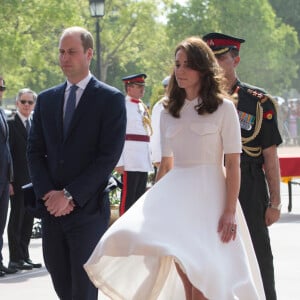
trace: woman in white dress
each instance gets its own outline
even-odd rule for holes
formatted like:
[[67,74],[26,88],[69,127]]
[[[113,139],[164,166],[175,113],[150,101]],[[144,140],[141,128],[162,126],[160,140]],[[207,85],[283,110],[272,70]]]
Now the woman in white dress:
[[258,266],[242,213],[237,201],[240,178],[239,159],[241,148],[240,127],[235,107],[222,90],[222,77],[214,56],[207,44],[197,37],[191,37],[180,43],[175,50],[175,64],[168,90],[169,103],[161,115],[161,131],[162,159],[157,178],[158,182],[146,193],[120,218],[107,230],[84,267],[93,283],[111,299],[142,300],[156,299],[173,300],[197,300],[201,299],[218,300],[228,300],[237,299],[244,300],[265,299]]

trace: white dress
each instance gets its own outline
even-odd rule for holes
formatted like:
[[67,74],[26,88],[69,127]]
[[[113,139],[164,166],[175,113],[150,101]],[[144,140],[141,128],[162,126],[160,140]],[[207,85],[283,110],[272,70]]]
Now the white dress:
[[228,300],[237,299],[244,300],[265,299],[259,270],[246,225],[239,204],[237,208],[237,239],[228,243],[222,243],[217,229],[219,220],[225,203],[225,178],[223,164],[224,153],[241,153],[240,129],[237,114],[231,101],[225,99],[215,113],[199,116],[194,109],[198,99],[191,101],[186,100],[179,119],[174,118],[163,110],[161,117],[162,156],[174,156],[174,168],[170,171],[147,192],[120,218],[107,230],[84,267],[93,283],[111,299],[142,300],[185,300],[184,289],[174,263],[179,263],[193,285],[197,287],[210,300]]

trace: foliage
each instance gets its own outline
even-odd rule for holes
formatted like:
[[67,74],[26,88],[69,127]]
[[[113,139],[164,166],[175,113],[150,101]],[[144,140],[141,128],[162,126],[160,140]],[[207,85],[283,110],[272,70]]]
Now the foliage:
[[299,13],[300,9],[300,2],[297,0],[291,0],[287,1],[279,0],[269,0],[270,3],[274,9],[278,17],[282,19],[285,23],[290,25],[294,27],[297,31],[298,32],[298,36],[300,36],[300,17]]
[[6,1],[2,4],[0,14],[0,25],[3,29],[0,39],[1,48],[0,53],[0,72],[5,77],[8,87],[7,96],[15,95],[18,89],[28,86],[38,92],[43,89],[61,81],[63,77],[57,63],[57,56],[58,38],[63,28],[74,24],[85,25],[84,18],[74,14],[74,11],[80,10],[82,13],[86,8],[86,4],[84,0],[63,2],[59,0],[45,1],[36,0],[26,1]]
[[[300,39],[300,17],[299,13],[300,9],[300,2],[297,0],[281,1],[283,0],[269,0],[270,3],[275,11],[278,18],[282,19],[283,22],[293,27],[294,27],[297,32],[298,36],[298,39]],[[298,88],[298,93],[300,93],[299,87],[300,69],[299,67],[298,70],[298,74],[294,80],[293,82],[293,86]],[[295,57],[295,62],[299,62],[300,60],[300,50],[298,47],[298,51]]]
[[119,195],[121,195],[121,191],[117,188],[115,189],[109,193],[110,204],[113,205],[119,205],[120,203],[121,196]]
[[[121,192],[120,188],[116,188],[110,192],[109,195],[110,204],[113,205],[118,205],[120,204],[121,196]],[[121,175],[115,171],[113,171],[113,175],[120,181],[121,181]]]
[[229,0],[225,1],[215,0],[200,1],[196,0],[189,0],[185,6],[174,5],[170,15],[169,16],[168,31],[170,38],[170,44],[174,42],[176,36],[184,37],[186,32],[189,35],[198,35],[202,36],[206,33],[216,31],[245,38],[246,42],[241,49],[241,61],[238,72],[241,80],[246,81],[255,85],[262,86],[272,93],[280,93],[284,90],[291,87],[292,79],[297,76],[298,64],[295,63],[295,55],[298,51],[299,45],[297,34],[293,28],[285,24],[278,18],[267,0],[255,0],[251,1],[245,0]]
[[[5,97],[14,97],[18,90],[26,86],[38,92],[62,81],[64,77],[58,65],[58,54],[57,49],[59,36],[64,28],[75,25],[87,27],[96,37],[95,26],[95,20],[90,16],[88,0],[70,0],[66,1],[56,0],[49,1],[43,0],[20,1],[13,0],[2,3],[0,14],[0,22],[1,28],[5,28],[0,37],[0,73],[5,77],[8,88]],[[162,6],[172,0],[161,1],[157,0],[126,0],[126,6],[123,0],[112,0],[105,3],[105,16],[99,20],[101,31],[100,37],[101,45],[101,70],[102,80],[121,89],[123,88],[121,78],[126,75],[141,72],[148,74],[147,85],[151,87],[146,89],[146,102],[150,102],[152,86],[158,85],[168,72],[168,49],[165,33],[165,25],[158,20]],[[91,71],[95,70],[95,58],[91,65]]]
[[[112,0],[108,5],[109,12],[103,19],[101,36],[104,41],[102,51],[103,52],[102,59],[102,73],[107,75],[106,81],[121,89],[123,88],[121,78],[129,74],[133,74],[142,72],[147,74],[147,85],[152,86],[161,81],[168,72],[168,64],[166,64],[168,53],[167,39],[165,35],[164,25],[155,20],[159,15],[158,4],[161,1],[127,1],[126,7],[123,0]],[[148,103],[152,91],[146,88],[146,94],[145,98]]]
[[[292,25],[299,31],[299,17],[295,9],[285,10],[286,13],[279,14],[278,6],[281,10],[290,6],[286,3],[282,7],[280,1],[271,1],[281,18],[278,18],[267,0],[240,1],[230,0],[189,0],[185,1],[165,0],[111,0],[105,2],[105,16],[100,19],[101,69],[102,80],[123,90],[121,78],[129,74],[143,72],[148,74],[146,92],[144,99],[147,104],[152,105],[161,95],[161,80],[171,72],[175,45],[189,35],[202,35],[210,31],[220,31],[243,37],[248,41],[242,47],[241,54],[242,60],[238,71],[241,79],[250,83],[264,87],[273,93],[278,93],[291,87],[294,78],[296,78],[299,62],[298,56],[299,44],[296,32]],[[67,27],[76,25],[87,27],[96,37],[95,26],[95,19],[90,16],[88,0],[21,0],[2,1],[0,13],[0,25],[2,29],[0,39],[0,74],[5,77],[8,88],[5,97],[14,97],[20,88],[29,87],[38,92],[63,81],[64,77],[58,65],[58,40],[62,30]],[[95,58],[90,66],[93,73],[96,63]],[[294,5],[299,5],[297,1],[293,0]]]
[[156,103],[157,102],[164,97],[164,89],[162,85],[158,86],[158,85],[153,88],[152,87],[152,92],[151,99],[149,107],[150,107],[150,111],[151,111],[153,107]]

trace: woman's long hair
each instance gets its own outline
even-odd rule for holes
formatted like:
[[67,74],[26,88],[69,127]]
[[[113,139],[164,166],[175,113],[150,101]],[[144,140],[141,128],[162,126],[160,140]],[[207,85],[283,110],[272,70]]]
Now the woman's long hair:
[[[225,79],[221,70],[212,51],[200,37],[189,37],[180,43],[175,50],[175,56],[178,51],[182,50],[186,52],[189,67],[194,70],[199,71],[201,80],[201,87],[199,91],[199,96],[202,100],[195,107],[195,109],[199,115],[207,113],[213,113],[223,101],[223,98],[228,96],[225,91]],[[180,111],[184,103],[186,96],[185,88],[179,88],[175,75],[175,71],[174,68],[168,86],[168,101],[164,104],[166,108],[173,117],[180,118]]]

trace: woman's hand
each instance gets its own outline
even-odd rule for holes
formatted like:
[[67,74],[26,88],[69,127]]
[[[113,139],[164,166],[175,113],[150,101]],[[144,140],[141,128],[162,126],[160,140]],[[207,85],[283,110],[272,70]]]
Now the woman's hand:
[[219,221],[218,228],[218,232],[220,233],[220,237],[222,242],[226,243],[232,240],[235,240],[236,236],[236,232],[237,228],[235,216],[236,209],[236,205],[238,197],[240,185],[240,153],[229,153],[225,155],[226,180],[226,198],[224,211]]
[[236,236],[237,228],[237,226],[235,218],[235,214],[230,212],[224,212],[219,221],[218,228],[218,233],[220,233],[220,237],[222,242],[227,243],[232,240],[235,240]]

